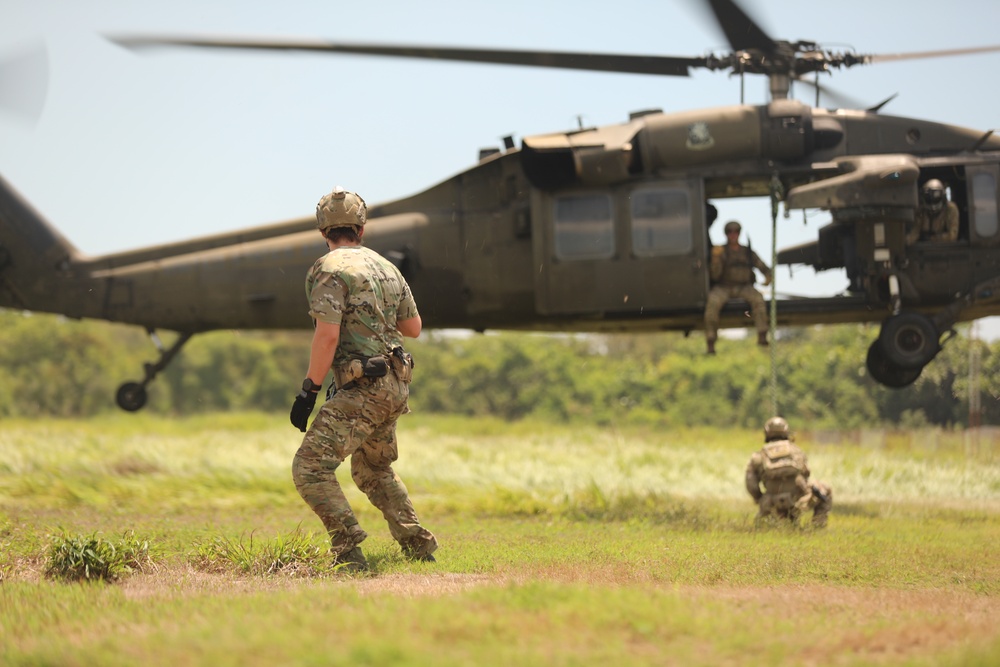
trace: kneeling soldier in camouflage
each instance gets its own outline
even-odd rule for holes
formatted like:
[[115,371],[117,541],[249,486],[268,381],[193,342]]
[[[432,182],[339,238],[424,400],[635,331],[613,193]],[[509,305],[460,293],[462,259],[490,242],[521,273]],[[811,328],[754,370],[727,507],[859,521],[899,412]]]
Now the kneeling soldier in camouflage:
[[[308,372],[290,413],[291,423],[307,434],[292,463],[292,477],[301,496],[319,517],[331,538],[332,553],[351,570],[366,569],[367,562],[359,545],[366,538],[335,476],[336,468],[350,456],[352,478],[386,520],[393,538],[401,545],[404,555],[414,560],[432,561],[437,544],[434,535],[420,525],[405,486],[390,465],[397,459],[396,423],[399,416],[406,413],[413,358],[402,349],[403,337],[417,337],[423,325],[408,285],[398,269],[381,255],[360,245],[368,209],[359,195],[338,188],[321,199],[317,207],[317,225],[331,251],[317,261],[307,275],[306,290],[315,327]],[[305,430],[323,380],[332,367],[335,383],[309,429]]]
[[[791,441],[787,422],[782,417],[771,417],[764,426],[765,446],[752,455],[746,469],[746,489],[759,506],[758,519],[773,516],[790,519],[793,523],[797,523],[801,514],[813,509],[812,524],[817,527],[825,527],[832,504],[832,489],[826,483],[809,481],[810,473],[805,453]],[[761,484],[765,487],[762,493]]]

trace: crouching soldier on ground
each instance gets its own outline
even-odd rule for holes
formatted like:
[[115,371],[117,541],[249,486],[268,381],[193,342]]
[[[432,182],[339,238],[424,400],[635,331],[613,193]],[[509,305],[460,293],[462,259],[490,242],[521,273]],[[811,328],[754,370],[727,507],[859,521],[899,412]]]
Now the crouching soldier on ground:
[[801,515],[809,510],[813,510],[812,525],[816,527],[825,527],[832,504],[832,488],[823,482],[810,481],[810,472],[805,453],[793,443],[790,436],[788,423],[782,417],[771,417],[764,426],[765,447],[752,455],[746,469],[746,489],[759,507],[758,520],[771,516],[788,519],[796,525]]

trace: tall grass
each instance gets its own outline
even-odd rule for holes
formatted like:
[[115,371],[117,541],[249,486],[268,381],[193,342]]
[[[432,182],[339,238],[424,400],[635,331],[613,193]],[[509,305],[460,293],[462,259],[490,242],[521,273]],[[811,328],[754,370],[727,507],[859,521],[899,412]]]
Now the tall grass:
[[[0,664],[216,665],[325,664],[465,665],[470,664],[776,664],[995,664],[1000,656],[1000,458],[990,444],[972,448],[951,433],[799,435],[816,476],[834,486],[835,508],[827,530],[754,523],[755,509],[743,488],[743,470],[761,437],[756,431],[599,429],[540,423],[411,416],[402,421],[397,471],[406,482],[418,513],[442,544],[435,564],[404,560],[381,519],[344,473],[339,477],[370,537],[364,544],[374,576],[346,577],[332,569],[322,528],[291,485],[289,463],[301,437],[281,415],[228,414],[179,420],[127,414],[81,422],[3,422],[0,433]],[[153,566],[104,578],[114,584],[82,587],[44,576],[58,539],[75,546],[126,533],[146,545]]]
[[234,568],[241,573],[260,576],[280,573],[293,575],[297,574],[314,575],[333,570],[334,562],[327,552],[316,544],[312,534],[296,531],[270,540],[258,540],[255,546],[253,533],[234,539],[219,534],[209,541],[197,544],[191,556],[193,563],[202,570],[228,572]]
[[[0,433],[0,495],[10,504],[28,498],[33,506],[107,505],[125,502],[152,502],[161,507],[238,503],[253,505],[300,502],[288,482],[290,461],[302,437],[280,415],[232,414],[177,420],[147,416],[124,415],[87,422],[6,423]],[[401,457],[395,467],[407,481],[425,488],[525,494],[543,502],[557,501],[594,487],[607,496],[651,493],[693,498],[745,499],[742,477],[748,456],[761,445],[759,433],[737,430],[695,429],[664,431],[645,429],[600,429],[525,422],[511,424],[490,420],[418,417],[404,419],[399,433]],[[833,484],[838,502],[959,502],[990,505],[1000,499],[1000,460],[994,443],[967,457],[960,445],[943,440],[935,449],[928,449],[917,436],[914,445],[865,446],[860,442],[821,443],[811,441],[807,433],[798,443],[806,449],[815,477]]]

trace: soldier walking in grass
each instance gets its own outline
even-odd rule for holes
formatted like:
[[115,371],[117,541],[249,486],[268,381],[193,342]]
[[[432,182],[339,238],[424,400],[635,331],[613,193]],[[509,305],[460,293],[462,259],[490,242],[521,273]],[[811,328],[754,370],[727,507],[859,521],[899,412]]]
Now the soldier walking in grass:
[[[408,410],[407,401],[413,364],[411,356],[402,348],[403,336],[417,338],[423,325],[409,287],[398,269],[381,255],[361,245],[368,208],[360,195],[338,188],[321,199],[317,207],[317,225],[331,251],[316,262],[306,277],[306,291],[315,328],[311,348],[308,372],[290,413],[291,423],[306,434],[292,464],[293,480],[301,496],[319,517],[331,538],[331,552],[352,571],[368,568],[360,543],[366,538],[334,474],[340,464],[350,456],[352,478],[386,520],[393,538],[399,543],[406,558],[430,562],[438,545],[433,534],[420,525],[406,488],[391,466],[397,458],[396,422]],[[334,383],[311,426],[306,428],[324,379],[332,368]]]
[[[797,525],[800,516],[808,510],[813,510],[812,525],[816,527],[825,527],[832,504],[832,488],[825,483],[810,481],[810,472],[805,453],[792,442],[787,421],[777,416],[768,420],[764,427],[765,447],[752,455],[746,469],[746,489],[759,507],[758,520],[772,516],[790,520]],[[764,491],[760,491],[763,483]]]

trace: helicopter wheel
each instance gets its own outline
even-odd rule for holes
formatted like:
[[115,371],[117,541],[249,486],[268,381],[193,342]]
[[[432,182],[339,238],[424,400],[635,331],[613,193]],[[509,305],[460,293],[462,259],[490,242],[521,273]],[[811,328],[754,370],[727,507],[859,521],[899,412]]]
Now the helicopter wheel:
[[148,396],[144,385],[137,382],[128,382],[121,385],[116,394],[116,402],[119,407],[125,411],[136,412],[146,405]]
[[870,374],[877,382],[891,388],[903,388],[913,383],[921,375],[922,367],[914,369],[903,369],[889,361],[886,357],[878,338],[869,347],[866,360],[866,365]]
[[918,313],[909,312],[892,316],[884,321],[878,339],[886,360],[890,363],[902,369],[921,369],[934,358],[940,349],[938,332],[930,319]]

